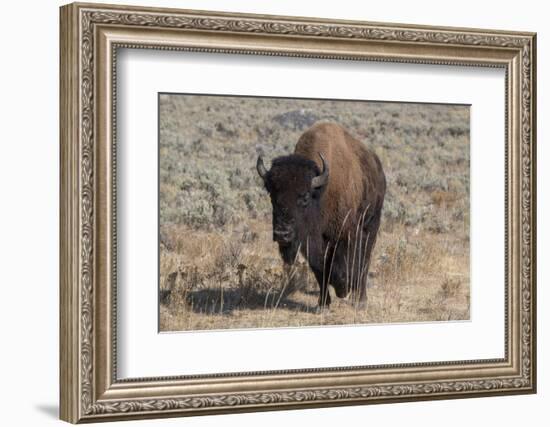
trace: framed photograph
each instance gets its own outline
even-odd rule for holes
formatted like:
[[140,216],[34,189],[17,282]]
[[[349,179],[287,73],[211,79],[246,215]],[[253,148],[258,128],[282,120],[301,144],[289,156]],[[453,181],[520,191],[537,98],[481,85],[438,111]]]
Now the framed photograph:
[[530,393],[536,392],[536,131],[535,127],[536,37],[534,33],[436,27],[72,3],[61,8],[60,138],[61,142],[60,418],[73,423],[83,422]]

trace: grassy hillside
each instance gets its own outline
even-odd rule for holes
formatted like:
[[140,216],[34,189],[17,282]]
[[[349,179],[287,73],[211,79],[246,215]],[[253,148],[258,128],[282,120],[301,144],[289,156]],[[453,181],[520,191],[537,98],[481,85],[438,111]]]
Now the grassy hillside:
[[[469,108],[464,106],[363,102],[274,99],[178,95],[160,95],[160,242],[161,330],[209,329],[379,322],[454,320],[469,318]],[[255,169],[257,154],[263,154],[269,168],[269,160],[279,155],[291,153],[300,134],[314,123],[321,120],[337,122],[379,154],[388,180],[382,227],[373,258],[367,310],[357,310],[352,302],[334,298],[330,312],[314,313],[319,288],[306,265],[299,263],[291,281],[284,275],[276,244],[271,241],[271,204]]]

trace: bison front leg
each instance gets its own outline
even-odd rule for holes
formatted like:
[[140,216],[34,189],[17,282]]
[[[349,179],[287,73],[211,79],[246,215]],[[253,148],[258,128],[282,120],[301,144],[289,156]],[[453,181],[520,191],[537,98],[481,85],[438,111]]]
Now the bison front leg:
[[320,309],[329,308],[331,303],[331,299],[328,287],[328,278],[323,269],[312,266],[312,270],[314,274],[319,285],[320,291],[318,302]]
[[327,242],[322,240],[321,236],[313,236],[302,249],[302,253],[306,259],[311,269],[314,274],[319,286],[319,294],[318,305],[320,310],[330,307],[331,299],[329,292],[330,275],[327,268],[326,258],[327,248]]

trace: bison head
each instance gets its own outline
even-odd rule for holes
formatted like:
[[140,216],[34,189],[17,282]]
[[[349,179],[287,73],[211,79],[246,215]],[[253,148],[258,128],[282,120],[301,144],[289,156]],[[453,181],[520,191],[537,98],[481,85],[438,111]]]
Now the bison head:
[[282,255],[285,262],[290,263],[294,261],[300,241],[304,239],[310,228],[319,226],[320,212],[320,200],[329,178],[329,170],[324,158],[320,155],[324,170],[320,171],[315,162],[302,156],[295,154],[274,159],[270,171],[265,168],[261,155],[257,161],[257,171],[264,181],[265,187],[269,193],[272,204],[273,240],[278,243]]

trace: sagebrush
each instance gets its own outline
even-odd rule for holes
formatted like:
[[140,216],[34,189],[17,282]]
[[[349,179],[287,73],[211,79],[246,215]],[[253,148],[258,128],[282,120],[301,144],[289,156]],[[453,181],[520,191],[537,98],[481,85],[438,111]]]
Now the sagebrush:
[[[160,330],[179,330],[293,326],[332,324],[457,320],[469,319],[469,107],[460,105],[413,104],[400,103],[181,95],[159,96],[160,120]],[[316,314],[316,282],[301,259],[293,272],[284,272],[275,244],[271,240],[271,203],[254,168],[259,153],[267,160],[291,152],[301,133],[319,120],[337,122],[375,151],[382,161],[388,183],[380,235],[374,252],[367,310],[357,310],[352,302],[335,299],[330,311]]]

